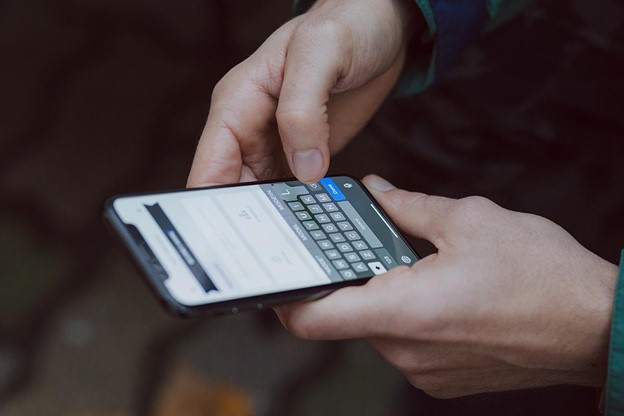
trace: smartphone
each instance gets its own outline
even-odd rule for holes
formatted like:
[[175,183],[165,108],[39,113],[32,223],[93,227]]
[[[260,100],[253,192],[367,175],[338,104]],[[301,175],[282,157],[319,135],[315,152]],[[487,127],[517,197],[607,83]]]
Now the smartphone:
[[127,249],[152,289],[169,310],[180,316],[232,313],[247,309],[257,309],[298,300],[349,285],[363,284],[371,278],[397,266],[414,264],[419,258],[360,181],[350,176],[340,175],[322,178],[318,183],[305,184],[296,180],[270,181],[153,193],[116,196],[106,202],[104,210],[105,218]]

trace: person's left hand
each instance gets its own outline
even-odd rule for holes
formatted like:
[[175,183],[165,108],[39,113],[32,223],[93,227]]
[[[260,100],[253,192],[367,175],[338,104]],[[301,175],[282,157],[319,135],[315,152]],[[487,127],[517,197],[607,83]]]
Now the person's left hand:
[[255,53],[227,73],[214,88],[209,115],[197,149],[187,183],[189,187],[272,179],[294,175],[301,181],[309,183],[319,181],[329,169],[330,157],[350,142],[369,120],[393,88],[403,68],[409,27],[420,30],[425,24],[424,18],[412,0],[317,0],[307,12],[290,20],[272,34]]
[[420,260],[410,268],[401,267],[374,278],[364,285],[340,289],[325,298],[276,308],[282,323],[297,336],[309,339],[366,338],[388,362],[403,372],[412,384],[435,397],[446,398],[491,391],[509,390],[556,384],[573,384],[599,386],[604,382],[609,331],[616,267],[586,250],[562,228],[541,217],[506,210],[488,200],[477,197],[455,200],[398,190],[377,176],[364,180],[374,196],[390,216],[407,233],[431,241],[439,251]]

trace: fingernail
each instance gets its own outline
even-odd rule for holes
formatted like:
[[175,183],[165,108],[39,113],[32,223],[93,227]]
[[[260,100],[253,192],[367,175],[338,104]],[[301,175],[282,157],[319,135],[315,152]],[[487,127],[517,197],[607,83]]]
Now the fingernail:
[[293,154],[293,167],[295,176],[300,180],[305,181],[313,181],[320,175],[323,167],[323,161],[321,152],[317,149],[311,149],[313,150],[300,151]]
[[395,189],[395,186],[391,184],[391,183],[380,177],[375,175],[370,175],[366,182],[367,186],[377,191],[381,192],[385,192],[390,190]]

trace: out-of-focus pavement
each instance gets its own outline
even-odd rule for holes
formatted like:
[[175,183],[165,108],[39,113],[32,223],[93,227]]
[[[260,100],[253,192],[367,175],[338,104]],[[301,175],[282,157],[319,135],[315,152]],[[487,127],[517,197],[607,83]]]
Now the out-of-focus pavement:
[[[168,415],[399,415],[402,378],[361,341],[323,343],[298,341],[283,331],[270,311],[207,320],[183,321],[169,317],[158,305],[104,227],[100,215],[102,202],[111,194],[182,187],[208,108],[212,87],[227,70],[250,54],[291,12],[288,1],[199,1],[3,0],[0,5],[0,413],[5,416],[40,415],[101,416]],[[485,195],[508,208],[537,213],[558,222],[586,246],[614,263],[624,240],[624,126],[623,56],[606,54],[599,37],[573,35],[563,21],[549,21],[562,2],[547,0],[469,50],[464,63],[442,84],[420,97],[390,101],[355,142],[333,161],[332,171],[361,175],[374,171],[407,188],[448,196]],[[592,26],[603,27],[619,4],[603,0],[604,12],[588,16]],[[612,41],[623,45],[624,32],[614,29]]]

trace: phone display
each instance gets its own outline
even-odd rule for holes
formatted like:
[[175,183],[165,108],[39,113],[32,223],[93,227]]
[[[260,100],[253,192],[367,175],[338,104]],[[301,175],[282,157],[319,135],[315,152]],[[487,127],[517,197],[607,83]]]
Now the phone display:
[[325,177],[319,183],[305,184],[298,181],[263,182],[158,193],[115,197],[107,203],[105,214],[158,294],[178,311],[227,305],[235,310],[265,300],[280,301],[280,295],[303,295],[326,289],[360,283],[399,265],[412,265],[418,257],[358,180],[348,176]]

